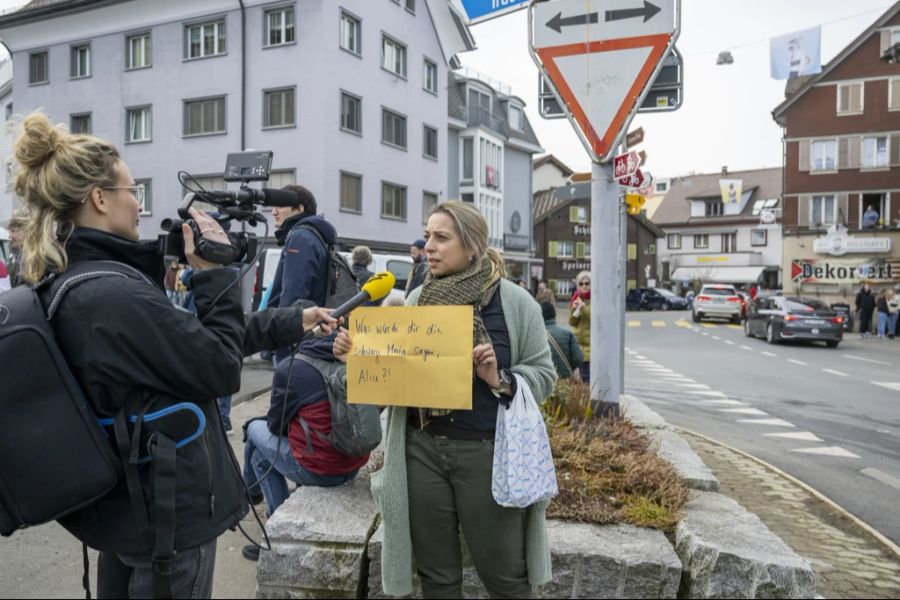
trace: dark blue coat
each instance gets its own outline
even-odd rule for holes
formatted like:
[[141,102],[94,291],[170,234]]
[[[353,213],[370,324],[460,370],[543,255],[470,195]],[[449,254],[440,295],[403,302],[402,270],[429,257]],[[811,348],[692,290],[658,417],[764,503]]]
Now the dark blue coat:
[[315,227],[327,244],[335,244],[337,239],[335,228],[320,215],[299,215],[287,220],[280,230],[288,233],[284,236],[279,236],[279,243],[284,245],[272,285],[272,291],[268,306],[277,307],[289,307],[299,300],[308,300],[319,306],[324,306],[327,294],[327,279],[326,274],[328,255],[325,247],[316,235],[300,224]]

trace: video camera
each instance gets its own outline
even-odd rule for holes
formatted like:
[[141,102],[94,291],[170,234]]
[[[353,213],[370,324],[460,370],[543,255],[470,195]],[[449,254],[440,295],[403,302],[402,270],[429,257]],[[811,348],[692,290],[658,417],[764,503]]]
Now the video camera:
[[188,191],[178,209],[179,219],[165,219],[160,223],[164,233],[159,235],[159,253],[163,256],[177,256],[180,262],[186,262],[182,224],[188,224],[192,229],[196,246],[196,254],[205,260],[219,264],[230,264],[238,262],[251,263],[255,260],[257,252],[257,239],[255,234],[244,232],[228,232],[231,245],[213,241],[202,237],[197,225],[190,215],[189,209],[196,200],[216,206],[220,215],[219,224],[232,220],[246,222],[252,226],[266,222],[265,216],[257,212],[257,205],[290,207],[297,205],[298,197],[294,193],[284,190],[250,188],[248,184],[253,181],[268,181],[271,173],[273,151],[247,151],[227,154],[224,178],[226,182],[242,182],[239,191],[208,191],[202,188],[191,175],[185,172],[179,172],[179,181]]

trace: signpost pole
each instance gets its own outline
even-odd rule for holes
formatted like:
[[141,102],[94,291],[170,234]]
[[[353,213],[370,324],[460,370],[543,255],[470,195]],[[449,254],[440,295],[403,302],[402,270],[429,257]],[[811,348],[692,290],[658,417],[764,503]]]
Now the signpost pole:
[[591,200],[591,289],[590,396],[595,414],[619,416],[619,398],[622,391],[623,335],[621,310],[625,307],[620,256],[620,213],[619,187],[613,176],[613,168],[611,162],[601,163],[593,162],[592,167]]

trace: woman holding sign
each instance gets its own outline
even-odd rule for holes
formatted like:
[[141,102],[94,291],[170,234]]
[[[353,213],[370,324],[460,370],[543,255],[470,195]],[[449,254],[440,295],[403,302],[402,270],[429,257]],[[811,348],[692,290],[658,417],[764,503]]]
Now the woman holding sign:
[[[470,204],[451,200],[434,208],[427,222],[425,250],[430,271],[423,285],[411,293],[406,304],[423,306],[466,305],[474,306],[472,410],[443,410],[394,407],[389,409],[384,468],[373,475],[372,487],[384,521],[382,578],[385,595],[396,596],[412,594],[412,558],[413,554],[425,598],[462,598],[462,563],[459,530],[463,534],[481,580],[492,597],[532,597],[531,586],[551,581],[550,556],[544,521],[545,501],[524,509],[502,507],[496,503],[491,492],[494,437],[499,405],[509,406],[516,392],[516,375],[520,375],[539,401],[550,395],[556,378],[539,306],[525,290],[503,277],[505,270],[502,256],[488,247],[488,226],[482,214]],[[352,346],[347,332],[342,330],[334,345],[335,355],[344,361]]]

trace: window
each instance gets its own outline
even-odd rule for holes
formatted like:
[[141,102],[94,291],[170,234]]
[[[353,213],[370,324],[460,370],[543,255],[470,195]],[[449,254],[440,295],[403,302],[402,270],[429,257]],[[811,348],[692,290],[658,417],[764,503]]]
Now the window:
[[[577,259],[590,259],[590,242],[576,242],[575,257]],[[634,246],[632,244],[628,246]]]
[[49,82],[48,51],[34,53],[29,55],[29,84],[35,84],[45,83]]
[[698,234],[693,236],[694,248],[699,249],[705,249],[709,247],[709,243],[708,234]]
[[474,203],[474,194],[470,193],[465,193],[461,194],[461,200],[464,202],[470,203]]
[[751,231],[751,246],[767,246],[767,231],[764,229],[756,229]]
[[888,166],[888,136],[881,136],[879,137],[864,137],[862,141],[862,168],[879,168]]
[[73,114],[70,118],[70,131],[74,134],[92,134],[92,124],[91,113],[84,113],[82,114]]
[[562,240],[560,241],[550,242],[550,257],[561,258],[574,258],[575,254],[575,242],[568,240]]
[[265,39],[264,44],[267,46],[274,46],[288,44],[295,42],[294,7],[285,7],[265,11]]
[[266,185],[267,186],[272,189],[280,189],[288,185],[292,185],[296,183],[296,174],[294,169],[286,169],[284,170],[273,170]]
[[184,101],[184,123],[183,134],[187,136],[225,133],[226,129],[225,122],[225,97],[207,99]]
[[667,234],[667,249],[681,249],[681,234]]
[[135,184],[144,186],[144,194],[140,208],[140,216],[147,216],[152,214],[152,179],[136,179]]
[[130,108],[126,110],[127,118],[126,142],[147,142],[151,141],[152,124],[151,107],[147,106],[144,107]]
[[473,138],[464,138],[462,146],[462,179],[470,182],[473,178],[474,152],[474,142]]
[[524,131],[524,113],[520,107],[510,105],[509,110],[509,115],[510,125],[514,130],[519,131]]
[[438,159],[438,130],[426,125],[424,128],[424,156],[434,159]]
[[737,235],[735,231],[731,233],[725,233],[721,234],[721,253],[732,253],[737,251]]
[[771,199],[763,199],[755,201],[752,210],[752,216],[759,216],[763,210],[769,210],[777,207],[778,201],[779,201],[776,197]]
[[836,208],[836,204],[834,195],[818,195],[812,197],[811,204],[811,224],[818,226],[829,226],[835,223]]
[[666,193],[668,189],[668,182],[659,182],[655,184],[655,192],[658,193]]
[[152,65],[151,35],[148,31],[144,33],[126,36],[126,69],[135,69],[149,67]]
[[468,115],[471,125],[473,120],[477,123],[483,122],[489,125],[489,118],[491,114],[491,96],[477,89],[469,88],[468,95]]
[[406,10],[414,14],[415,14],[415,0],[405,0],[405,4]]
[[705,216],[709,217],[714,216],[722,216],[724,213],[724,203],[720,200],[715,200],[711,201],[707,201],[705,204]]
[[438,205],[438,195],[430,192],[423,192],[423,212],[422,223],[423,225],[427,224],[428,217],[433,209]]
[[382,67],[400,77],[405,79],[407,71],[406,66],[406,47],[402,44],[386,36],[383,36],[383,54]]
[[863,114],[864,85],[861,81],[856,83],[840,84],[837,85],[837,114],[842,115]]
[[90,43],[71,47],[71,63],[70,74],[71,78],[82,78],[90,76]]
[[185,26],[185,59],[195,59],[224,54],[226,50],[225,23],[223,19],[220,21]]
[[810,157],[811,162],[810,167],[812,171],[833,171],[837,169],[837,159],[838,145],[837,140],[817,140],[812,142]]
[[340,176],[340,210],[345,212],[362,213],[362,176],[341,171]]
[[263,127],[267,128],[290,127],[296,125],[295,114],[295,88],[288,88],[286,89],[264,91],[264,104]]
[[383,108],[383,119],[382,142],[391,145],[404,149],[407,147],[406,134],[406,117]]
[[585,206],[571,206],[569,209],[569,219],[570,223],[583,224],[588,224],[588,208]]
[[479,141],[479,172],[483,174],[482,185],[498,192],[502,189],[503,147],[487,138],[483,137]]
[[407,188],[385,182],[382,182],[382,209],[381,216],[384,218],[406,220]]
[[361,108],[361,98],[357,97],[345,92],[341,92],[341,127],[343,130],[360,134],[362,133],[362,126],[361,121],[362,117]]
[[437,64],[425,58],[424,63],[423,88],[434,94],[438,94],[438,69]]
[[340,47],[357,55],[361,55],[361,21],[348,13],[342,11],[341,15],[340,36]]

